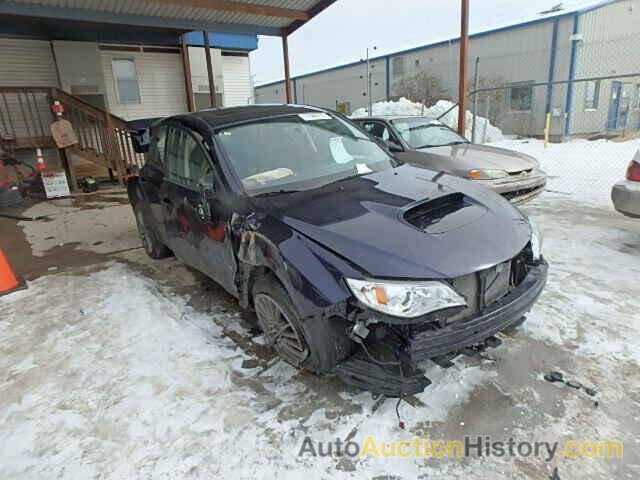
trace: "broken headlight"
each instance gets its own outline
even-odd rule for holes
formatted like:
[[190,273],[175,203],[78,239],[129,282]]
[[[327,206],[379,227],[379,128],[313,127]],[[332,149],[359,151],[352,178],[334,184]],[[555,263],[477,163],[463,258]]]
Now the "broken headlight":
[[531,241],[532,253],[534,260],[539,261],[542,256],[542,247],[543,239],[542,234],[537,224],[533,218],[529,217],[528,218],[531,230]]
[[466,300],[446,284],[436,281],[429,281],[412,283],[406,282],[382,282],[370,280],[364,280],[346,279],[349,288],[360,302],[373,309],[391,316],[407,318],[414,318],[442,309],[467,305]]

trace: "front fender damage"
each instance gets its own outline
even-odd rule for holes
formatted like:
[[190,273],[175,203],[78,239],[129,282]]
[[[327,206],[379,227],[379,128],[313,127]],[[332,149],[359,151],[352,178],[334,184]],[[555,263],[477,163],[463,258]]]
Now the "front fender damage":
[[[336,269],[344,272],[347,266],[341,264],[342,260],[295,232],[282,238],[277,235],[271,235],[262,217],[254,213],[248,216],[233,215],[231,229],[237,239],[238,268],[236,281],[240,305],[244,308],[251,308],[251,292],[253,284],[259,275],[271,273],[285,286],[298,310],[309,341],[321,343],[333,351],[334,362],[326,365],[326,370],[316,373],[333,373],[349,385],[393,398],[420,393],[432,383],[405,353],[407,341],[394,330],[386,328],[356,303],[349,292],[339,285],[338,274],[328,272],[327,263],[340,266]],[[363,339],[362,332],[363,324],[367,333]],[[305,273],[313,278],[307,280]],[[367,326],[372,327],[370,335]]]

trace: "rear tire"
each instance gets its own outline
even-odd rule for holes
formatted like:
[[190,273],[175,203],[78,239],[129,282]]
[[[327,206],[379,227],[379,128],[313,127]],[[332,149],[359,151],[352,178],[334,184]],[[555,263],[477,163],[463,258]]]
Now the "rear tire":
[[136,206],[134,209],[138,231],[143,248],[149,257],[153,259],[160,259],[169,257],[172,253],[159,239],[157,234],[140,206]]
[[346,324],[338,319],[310,318],[303,321],[285,289],[274,275],[269,274],[258,279],[253,289],[253,302],[259,326],[263,331],[270,345],[272,345],[281,358],[295,367],[300,367],[316,373],[326,373],[353,353],[355,344],[348,338]]

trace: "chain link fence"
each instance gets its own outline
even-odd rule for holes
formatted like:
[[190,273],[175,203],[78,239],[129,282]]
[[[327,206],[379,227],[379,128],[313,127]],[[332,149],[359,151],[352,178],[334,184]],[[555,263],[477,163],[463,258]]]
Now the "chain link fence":
[[[503,132],[505,138],[498,146],[515,149],[538,158],[549,175],[549,190],[589,202],[610,205],[609,194],[614,183],[623,178],[628,164],[640,147],[640,0],[623,0],[607,7],[529,27],[473,38],[471,44],[470,77],[468,107],[472,115],[486,118]],[[404,97],[430,106],[438,99],[457,100],[457,76],[452,76],[452,63],[443,60],[452,53],[450,45],[443,45],[391,59],[405,75],[392,75],[392,99]],[[485,144],[487,122],[478,122],[473,131],[474,141]]]
[[[608,205],[611,186],[624,176],[627,165],[640,147],[640,0],[621,0],[578,11],[564,11],[561,5],[527,22],[473,35],[470,43],[468,119],[475,115],[484,117],[501,130],[505,138],[499,145],[531,154],[538,158],[550,175],[549,189]],[[450,40],[372,59],[369,78],[365,61],[295,78],[295,102],[332,108],[347,114],[369,106],[369,81],[372,102],[394,101],[404,97],[430,107],[442,100],[458,103],[459,67],[459,41]],[[256,89],[257,102],[283,101],[284,84]],[[473,134],[477,143],[485,143],[487,122],[478,122]],[[378,105],[378,111],[389,112]],[[545,148],[544,137],[550,141]]]

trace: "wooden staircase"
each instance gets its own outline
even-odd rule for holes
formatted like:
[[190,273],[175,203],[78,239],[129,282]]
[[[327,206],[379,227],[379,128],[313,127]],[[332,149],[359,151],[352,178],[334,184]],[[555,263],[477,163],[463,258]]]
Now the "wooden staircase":
[[[135,152],[132,145],[131,135],[125,120],[90,104],[75,96],[54,87],[0,87],[0,134],[9,134],[15,136],[17,148],[56,148],[50,129],[50,124],[57,119],[52,110],[53,103],[57,101],[64,106],[63,118],[71,122],[79,140],[78,144],[64,149],[64,160],[70,155],[75,155],[85,160],[111,170],[123,184],[129,174],[136,173],[143,165],[145,160],[144,155]],[[76,183],[72,162],[67,162],[66,168],[71,178],[72,185]]]

